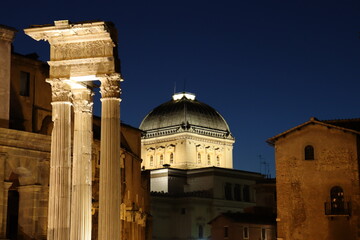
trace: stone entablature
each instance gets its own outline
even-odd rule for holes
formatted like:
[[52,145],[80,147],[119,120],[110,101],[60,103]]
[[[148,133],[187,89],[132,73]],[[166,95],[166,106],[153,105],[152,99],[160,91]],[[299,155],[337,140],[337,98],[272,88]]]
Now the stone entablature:
[[72,24],[66,19],[61,21],[55,21],[53,26],[43,26],[41,27],[35,26],[31,28],[25,29],[25,33],[36,40],[45,40],[49,42],[51,46],[50,53],[51,51],[49,63],[50,67],[50,78],[67,78],[79,76],[87,76],[87,80],[97,80],[95,75],[102,74],[107,74],[116,73],[118,66],[117,56],[114,56],[114,48],[117,43],[116,31],[111,23],[103,22],[93,22]]

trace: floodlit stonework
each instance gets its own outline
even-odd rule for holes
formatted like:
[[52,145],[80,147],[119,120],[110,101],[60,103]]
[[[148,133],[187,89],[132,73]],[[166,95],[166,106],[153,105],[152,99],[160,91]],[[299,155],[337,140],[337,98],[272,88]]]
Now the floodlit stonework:
[[[92,138],[91,121],[92,112],[91,87],[90,81],[100,80],[102,97],[101,148],[102,166],[100,172],[99,229],[99,239],[120,239],[120,177],[120,165],[117,159],[120,154],[120,74],[116,72],[117,55],[114,49],[117,43],[115,30],[111,24],[103,22],[95,22],[72,24],[67,20],[54,21],[54,26],[41,26],[25,29],[26,34],[37,40],[47,40],[50,44],[51,49],[50,62],[50,76],[47,80],[52,86],[53,98],[52,102],[54,127],[52,137],[49,208],[48,239],[91,239],[91,171],[90,162]],[[71,172],[71,98],[73,98],[75,113],[74,149],[73,163]],[[58,211],[59,206],[62,211]]]
[[234,139],[226,122],[220,114],[213,108],[201,102],[197,101],[194,94],[188,93],[178,93],[173,95],[173,99],[165,103],[152,110],[144,119],[139,128],[145,131],[142,142],[142,158],[144,159],[143,166],[146,169],[153,169],[162,168],[164,164],[168,165],[174,168],[187,169],[200,168],[214,166],[228,168],[232,168],[233,164],[232,159],[232,154]]
[[[208,105],[197,100],[194,94],[182,92],[173,95],[172,99],[154,108],[143,120],[140,127],[144,132],[142,138],[142,147],[143,169],[150,169],[151,195],[151,212],[153,219],[153,239],[166,240],[212,239],[211,227],[208,223],[217,216],[225,212],[241,212],[248,208],[257,206],[270,207],[273,212],[274,198],[270,201],[263,200],[274,195],[274,186],[263,184],[258,185],[258,182],[264,180],[264,176],[258,173],[244,171],[232,169],[233,165],[233,158],[232,151],[235,140],[225,119],[214,109]],[[260,234],[261,228],[259,228],[251,239],[256,239]],[[270,230],[266,239],[270,240]]]
[[[51,47],[51,58],[48,65],[38,60],[36,54],[22,55],[10,52],[11,38],[4,44],[0,41],[1,60],[9,61],[5,69],[1,68],[0,80],[7,88],[9,101],[5,107],[9,111],[1,116],[0,139],[0,239],[89,239],[148,239],[151,232],[149,213],[149,173],[141,171],[140,144],[141,130],[123,124],[120,132],[120,84],[119,61],[114,48],[117,44],[115,27],[109,22],[88,22],[73,24],[68,21],[55,21],[54,25],[35,26],[25,30],[27,34],[38,40],[48,40]],[[97,86],[92,83],[97,80],[101,82],[103,118],[93,118],[92,113],[92,89]],[[5,36],[1,32],[14,33],[14,29],[0,26],[0,38]]]

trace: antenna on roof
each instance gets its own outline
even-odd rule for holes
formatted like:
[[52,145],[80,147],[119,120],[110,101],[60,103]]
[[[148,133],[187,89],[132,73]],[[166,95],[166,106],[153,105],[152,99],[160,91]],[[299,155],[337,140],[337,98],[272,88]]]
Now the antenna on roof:
[[266,178],[271,178],[270,169],[269,163],[265,160],[264,159],[261,154],[259,156],[258,154],[260,166],[260,174],[265,175]]
[[174,82],[174,95],[176,92],[176,82]]

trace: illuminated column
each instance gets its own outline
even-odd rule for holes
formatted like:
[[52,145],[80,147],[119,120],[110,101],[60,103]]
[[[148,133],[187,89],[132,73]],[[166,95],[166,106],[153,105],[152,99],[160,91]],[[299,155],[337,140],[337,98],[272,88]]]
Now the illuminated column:
[[119,74],[114,74],[100,78],[101,84],[102,105],[101,132],[101,142],[100,149],[101,153],[100,160],[100,173],[99,206],[98,240],[116,240],[120,239],[120,211],[121,197],[120,193],[121,189],[120,162],[120,85],[119,83],[121,79]]
[[52,85],[52,119],[54,123],[51,140],[50,178],[49,183],[49,194],[48,217],[48,227],[47,240],[62,240],[69,239],[70,235],[70,218],[71,186],[71,113],[70,90],[66,83],[58,79],[48,79],[47,81]]
[[73,95],[74,117],[73,165],[72,172],[72,191],[71,214],[71,223],[70,240],[91,240],[91,224],[92,190],[91,175],[92,171],[91,164],[91,150],[93,138],[92,125],[92,95],[91,90],[85,88],[83,89],[78,89],[72,90]]

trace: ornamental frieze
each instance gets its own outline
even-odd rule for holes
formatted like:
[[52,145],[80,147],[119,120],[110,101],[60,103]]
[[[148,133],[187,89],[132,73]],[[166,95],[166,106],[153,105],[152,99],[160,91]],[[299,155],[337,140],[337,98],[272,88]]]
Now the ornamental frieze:
[[85,58],[89,58],[109,56],[113,56],[113,51],[114,43],[111,41],[100,40],[98,41],[76,42],[60,44],[56,45],[52,45],[51,50],[51,61],[61,60],[74,59]]

